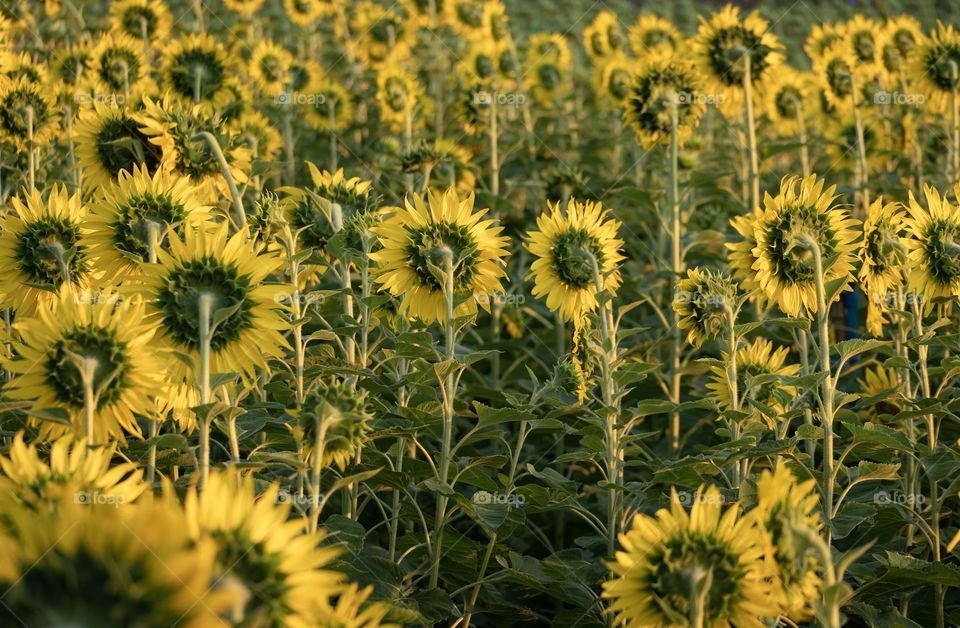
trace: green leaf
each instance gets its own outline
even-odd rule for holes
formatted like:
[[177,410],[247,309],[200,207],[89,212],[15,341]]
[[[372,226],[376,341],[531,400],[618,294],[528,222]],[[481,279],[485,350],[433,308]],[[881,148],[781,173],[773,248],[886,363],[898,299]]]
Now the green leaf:
[[869,351],[879,350],[880,348],[889,349],[891,342],[877,339],[852,339],[833,344],[833,351],[839,354],[842,360],[848,360],[853,357]]
[[51,407],[49,408],[42,408],[32,409],[29,411],[29,415],[46,421],[71,426],[71,418],[69,413],[65,409],[56,407]]
[[340,478],[330,487],[329,492],[333,493],[339,490],[347,487],[353,484],[358,484],[376,476],[381,471],[382,467],[378,467],[378,468],[365,471]]
[[843,425],[851,432],[856,443],[871,443],[898,450],[911,452],[915,450],[914,444],[909,440],[905,434],[885,426],[872,423],[867,423],[861,426],[843,421]]
[[536,420],[536,416],[529,412],[523,411],[513,408],[491,408],[477,401],[472,402],[478,418],[477,428],[484,428],[506,423],[528,421]]

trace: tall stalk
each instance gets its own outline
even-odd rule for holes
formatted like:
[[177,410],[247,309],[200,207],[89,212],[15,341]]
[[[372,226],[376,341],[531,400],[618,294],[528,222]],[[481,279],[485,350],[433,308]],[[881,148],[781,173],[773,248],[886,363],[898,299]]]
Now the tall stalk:
[[743,53],[744,67],[743,86],[745,101],[745,124],[747,136],[749,157],[748,161],[749,169],[750,209],[754,211],[758,210],[760,202],[759,179],[759,161],[756,134],[754,108],[752,89],[752,66],[751,52],[748,50]]
[[[205,292],[200,294],[198,298],[200,354],[200,377],[199,386],[201,406],[205,406],[211,402],[211,347],[212,333],[211,333],[213,298],[211,294]],[[198,417],[200,425],[200,485],[205,486],[209,475],[210,463],[210,443],[211,421],[209,415],[209,407],[203,410],[204,416]]]
[[[438,473],[441,486],[446,486],[448,479],[454,420],[454,401],[456,382],[454,365],[455,357],[456,334],[454,316],[454,272],[453,251],[445,247],[438,252],[442,259],[443,282],[443,294],[445,302],[445,319],[444,323],[445,345],[445,361],[447,372],[442,384],[442,439]],[[438,582],[442,547],[442,539],[446,513],[447,497],[441,493],[437,498],[437,507],[433,532],[434,536],[432,544],[432,564],[429,581],[429,588],[435,588]]]
[[[678,95],[674,94],[670,99],[671,132],[670,136],[668,201],[670,206],[670,217],[672,290],[676,291],[677,284],[683,271],[683,263],[681,246],[682,234],[681,214],[679,201],[678,146]],[[681,360],[682,336],[679,324],[679,315],[674,311],[672,323],[671,362],[671,381],[670,385],[671,401],[678,406],[681,398],[681,374],[680,370]],[[678,410],[672,410],[670,417],[670,434],[671,446],[674,452],[679,451],[680,441],[680,416]]]

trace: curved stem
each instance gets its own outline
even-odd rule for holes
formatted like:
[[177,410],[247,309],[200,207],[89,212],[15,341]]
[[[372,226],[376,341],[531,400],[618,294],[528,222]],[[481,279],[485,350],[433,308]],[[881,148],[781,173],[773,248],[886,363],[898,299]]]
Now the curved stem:
[[241,196],[237,187],[227,160],[217,139],[212,133],[203,130],[192,137],[192,141],[206,141],[217,162],[226,181],[233,201],[233,212],[231,215],[231,222],[236,230],[244,229],[246,225],[245,212]]

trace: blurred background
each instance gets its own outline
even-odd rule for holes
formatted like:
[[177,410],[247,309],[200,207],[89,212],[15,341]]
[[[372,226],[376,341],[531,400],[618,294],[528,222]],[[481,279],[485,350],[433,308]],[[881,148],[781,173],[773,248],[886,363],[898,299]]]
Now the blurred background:
[[807,67],[809,63],[802,50],[803,41],[813,25],[822,22],[845,21],[857,13],[883,18],[905,13],[916,17],[926,29],[935,25],[938,19],[948,23],[957,23],[960,18],[960,0],[734,0],[730,2],[718,0],[504,0],[512,21],[532,32],[543,31],[569,32],[569,35],[578,37],[597,12],[607,9],[616,12],[626,25],[630,25],[639,13],[654,13],[669,18],[685,35],[692,35],[696,29],[699,15],[708,14],[727,4],[739,5],[745,9],[757,9],[771,24],[774,31],[786,47],[787,56],[796,67]]

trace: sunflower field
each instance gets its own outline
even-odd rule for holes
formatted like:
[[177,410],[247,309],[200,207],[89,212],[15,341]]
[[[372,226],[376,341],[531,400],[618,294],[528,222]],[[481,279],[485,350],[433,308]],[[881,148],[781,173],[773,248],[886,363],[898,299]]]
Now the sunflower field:
[[375,628],[379,626],[740,627],[960,627],[960,37],[953,4],[909,0],[775,3],[464,0],[0,0],[0,626],[39,628]]

